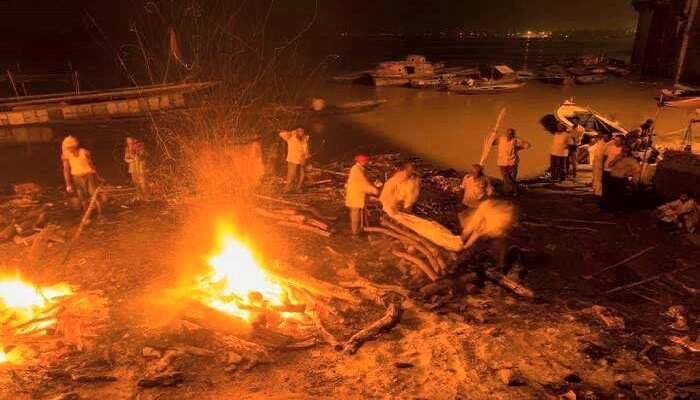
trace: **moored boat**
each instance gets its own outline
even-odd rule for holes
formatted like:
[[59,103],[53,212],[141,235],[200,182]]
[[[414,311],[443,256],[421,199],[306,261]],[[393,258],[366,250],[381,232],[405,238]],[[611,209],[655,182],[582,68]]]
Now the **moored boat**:
[[518,90],[524,87],[527,84],[523,82],[516,82],[514,83],[482,83],[471,85],[458,84],[449,86],[447,90],[452,93],[466,95],[478,95],[497,94],[513,92]]
[[217,82],[202,82],[200,83],[182,83],[111,89],[78,93],[62,93],[6,98],[0,98],[0,126],[19,126],[66,123],[79,123],[87,121],[142,117],[155,113],[161,113],[193,106],[194,94],[215,86]]
[[597,136],[601,134],[611,134],[620,133],[625,135],[629,132],[619,122],[613,121],[605,117],[601,114],[588,107],[583,107],[578,105],[571,101],[565,101],[556,111],[554,114],[558,121],[565,125],[568,128],[573,128],[575,122],[584,127],[586,136]]
[[310,106],[283,106],[279,105],[272,108],[274,111],[312,115],[334,115],[360,113],[375,110],[387,102],[385,99],[367,100],[338,103],[339,104],[328,104],[322,99],[312,99]]
[[575,82],[582,85],[589,84],[597,84],[604,83],[607,79],[608,78],[604,75],[592,74],[588,75],[575,76]]
[[700,89],[679,85],[672,89],[662,89],[657,99],[660,106],[674,107],[676,108],[695,109],[700,107]]
[[[342,82],[342,81],[368,84],[376,86],[407,86],[412,79],[434,78],[436,74],[436,69],[434,64],[428,61],[424,56],[416,55],[409,55],[405,60],[397,61],[386,61],[381,63],[374,69],[360,74],[354,79],[350,79],[353,75],[335,77],[334,80]],[[443,63],[438,65],[444,67]]]
[[558,74],[545,72],[538,77],[538,80],[543,83],[561,85],[568,85],[574,83],[573,77],[567,74]]

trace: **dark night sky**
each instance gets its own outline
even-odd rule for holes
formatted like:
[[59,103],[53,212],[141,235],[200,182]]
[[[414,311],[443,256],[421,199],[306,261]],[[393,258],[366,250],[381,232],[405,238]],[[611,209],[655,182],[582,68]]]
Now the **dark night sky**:
[[[526,30],[593,30],[634,28],[636,15],[628,0],[353,0],[273,0],[269,31],[283,36],[294,35],[310,21],[318,1],[318,17],[310,34],[336,34],[340,32],[367,33],[395,32],[418,33],[448,29],[475,29],[491,31]],[[129,28],[136,18],[143,17],[145,0],[0,0],[0,67],[20,62],[36,65],[49,61],[51,57],[66,60],[85,54],[95,57],[113,58],[114,48],[135,39]],[[203,12],[215,14],[216,4],[230,8],[243,1],[245,5],[234,27],[259,25],[271,0],[201,0]],[[100,28],[99,33],[86,22],[86,14],[93,15]],[[162,23],[154,25],[157,32],[167,32],[167,14]],[[157,3],[172,4],[191,2],[196,0],[153,0]]]
[[[405,31],[419,31],[461,27],[502,31],[510,28],[521,29],[593,29],[628,28],[634,25],[635,14],[628,0],[394,0],[318,0],[321,12],[318,21],[319,29],[334,31],[352,30],[358,32]],[[0,14],[3,18],[0,28],[4,40],[14,37],[66,33],[83,27],[83,11],[87,9],[96,14],[117,20],[121,17],[128,19],[129,13],[138,8],[132,5],[145,2],[130,0],[0,0]],[[310,17],[316,0],[275,0],[276,13],[287,14],[290,19],[304,19]],[[266,3],[266,0],[249,0],[248,3]],[[218,0],[203,0],[202,4],[211,4]]]

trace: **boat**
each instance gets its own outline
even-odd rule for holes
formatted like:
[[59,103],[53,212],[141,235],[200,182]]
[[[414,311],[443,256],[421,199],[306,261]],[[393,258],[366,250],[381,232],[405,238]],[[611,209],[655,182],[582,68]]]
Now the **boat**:
[[614,66],[608,66],[607,69],[611,74],[621,77],[624,77],[630,74],[630,72],[629,68]]
[[588,69],[584,66],[573,66],[566,69],[567,72],[572,75],[577,76],[589,75],[590,73]]
[[662,89],[657,99],[660,106],[690,109],[695,109],[700,107],[700,89],[690,87],[682,85],[677,85],[671,89]]
[[87,121],[106,120],[125,118],[140,118],[156,113],[162,113],[192,106],[194,101],[193,95],[215,86],[218,82],[201,82],[197,83],[186,83],[164,84],[83,92],[76,94],[75,92],[0,98],[0,128],[48,124],[83,123]]
[[325,100],[318,98],[311,99],[309,105],[288,106],[282,105],[275,105],[271,107],[273,112],[296,114],[302,114],[305,116],[319,116],[338,115],[359,113],[372,111],[378,108],[388,101],[384,99],[379,99],[345,102],[334,104],[327,104]]
[[576,76],[574,79],[577,84],[585,85],[586,84],[597,84],[604,83],[607,79],[608,78],[604,75],[595,74],[592,74],[588,75],[584,75]]
[[608,71],[609,70],[605,67],[599,66],[600,67],[589,68],[589,72],[592,74],[597,74],[602,75],[607,73]]
[[[565,101],[556,111],[554,114],[557,120],[563,124],[568,128],[573,128],[575,122],[585,128],[584,136],[593,137],[603,134],[614,134],[619,133],[624,135],[628,134],[628,130],[622,126],[619,122],[613,121],[605,117],[601,114],[588,107],[583,107],[578,105],[571,101]],[[588,141],[584,138],[581,143],[585,143]]]
[[[409,55],[405,60],[397,61],[386,61],[381,63],[373,70],[361,74],[357,79],[353,80],[354,83],[362,83],[377,86],[407,86],[412,79],[434,78],[436,74],[436,70],[435,65],[427,61],[426,57],[419,55]],[[444,64],[437,65],[444,67]]]
[[443,73],[431,78],[427,78],[411,79],[410,86],[414,88],[436,88],[443,89],[453,84],[457,84],[465,82],[469,80],[477,80],[481,78],[481,74],[478,68],[464,68],[461,67],[455,68],[444,69],[451,72]]
[[527,70],[519,70],[515,73],[517,73],[519,79],[524,80],[529,80],[537,78],[537,74],[535,72]]
[[537,79],[541,82],[549,84],[564,85],[568,85],[574,83],[573,77],[565,73],[563,74],[544,72]]
[[516,82],[514,83],[479,83],[472,85],[468,85],[458,84],[449,86],[447,90],[452,93],[466,95],[478,95],[497,94],[513,92],[522,88],[527,84],[524,82]]

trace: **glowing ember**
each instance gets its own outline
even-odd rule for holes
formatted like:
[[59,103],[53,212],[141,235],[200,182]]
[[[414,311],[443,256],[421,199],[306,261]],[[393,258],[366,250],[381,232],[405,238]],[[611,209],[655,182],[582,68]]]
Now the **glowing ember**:
[[[6,337],[16,334],[30,334],[52,326],[57,322],[52,316],[52,306],[58,298],[72,294],[71,288],[66,285],[60,285],[42,288],[36,287],[18,278],[0,280],[0,333]],[[19,359],[11,352],[5,353],[4,344],[0,342],[0,363],[14,362]]]
[[212,269],[212,273],[199,278],[199,300],[213,308],[249,321],[251,320],[251,311],[268,305],[279,306],[284,305],[285,293],[281,286],[271,278],[259,264],[251,250],[245,245],[234,237],[230,230],[223,230],[220,236],[220,249],[218,253],[208,258],[207,262]]

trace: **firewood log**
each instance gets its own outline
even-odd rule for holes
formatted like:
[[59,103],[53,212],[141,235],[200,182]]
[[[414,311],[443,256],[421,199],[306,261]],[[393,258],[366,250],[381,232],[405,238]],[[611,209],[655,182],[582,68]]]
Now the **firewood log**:
[[394,251],[391,253],[400,258],[410,262],[415,265],[429,277],[433,281],[437,281],[438,277],[435,271],[429,266],[425,262],[418,258],[402,252]]
[[365,227],[363,231],[374,233],[378,233],[386,235],[396,239],[408,245],[413,246],[417,250],[427,259],[431,266],[434,271],[442,271],[440,264],[430,251],[419,241],[413,239],[398,232],[384,228],[374,227]]
[[523,297],[531,299],[535,299],[536,295],[531,289],[493,270],[486,270],[485,273],[488,278],[494,282],[505,288],[510,290],[515,293]]
[[402,310],[401,307],[400,302],[395,300],[396,301],[385,301],[385,305],[387,306],[385,314],[378,320],[356,333],[344,344],[343,348],[346,353],[355,354],[362,344],[367,341],[375,339],[382,332],[390,329],[398,323],[400,319]]
[[303,224],[302,223],[286,221],[278,221],[277,224],[282,226],[294,228],[314,233],[327,238],[331,236],[331,232],[326,231],[317,227]]
[[443,279],[436,281],[426,285],[421,288],[420,291],[424,296],[429,297],[439,293],[444,292],[451,290],[454,290],[455,286],[455,282],[450,279]]
[[269,268],[267,272],[275,279],[286,284],[306,290],[313,294],[316,294],[328,298],[334,298],[345,301],[352,304],[357,305],[361,304],[361,299],[359,299],[347,290],[335,285],[319,280],[306,274],[301,271],[286,267],[278,266],[274,268]]
[[0,243],[11,239],[15,236],[17,232],[15,227],[12,223],[0,231]]

